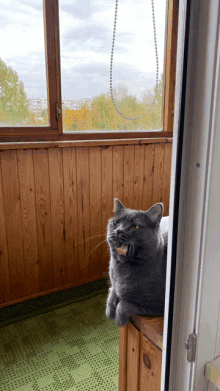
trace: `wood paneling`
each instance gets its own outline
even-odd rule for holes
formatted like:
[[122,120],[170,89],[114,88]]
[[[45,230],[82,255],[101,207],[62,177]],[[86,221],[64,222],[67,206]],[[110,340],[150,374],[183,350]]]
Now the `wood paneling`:
[[21,214],[22,228],[24,265],[25,273],[25,278],[28,283],[26,286],[26,296],[29,296],[35,293],[39,292],[39,263],[38,248],[37,227],[36,220],[35,197],[34,171],[33,168],[33,159],[32,150],[17,150],[18,170],[18,175],[20,191]]
[[2,185],[1,164],[1,159],[0,162],[0,214],[1,218],[0,229],[0,286],[1,290],[0,303],[10,302],[11,300],[10,287],[10,280],[9,267],[8,258],[7,239],[6,235],[5,216],[4,207],[3,190]]
[[75,148],[63,148],[63,168],[64,190],[65,219],[65,241],[66,265],[68,272],[67,278],[68,284],[75,283],[77,282],[78,274],[79,270],[77,258],[77,251],[78,247],[77,245],[78,239],[77,216],[77,193],[76,170],[76,152]]
[[1,217],[0,240],[0,266],[2,281],[0,292],[1,307],[26,299],[91,281],[97,278],[101,278],[103,273],[108,271],[109,251],[105,241],[108,220],[113,214],[114,198],[118,198],[129,208],[148,210],[156,202],[164,202],[166,215],[168,214],[172,144],[164,143],[158,144],[122,145],[115,140],[116,145],[96,145],[89,147],[67,147],[38,148],[8,149],[0,152],[1,161],[0,180],[0,211]]
[[147,338],[143,334],[143,332],[140,332],[141,343],[140,344],[140,380],[139,391],[160,391],[161,374],[162,356],[162,351],[156,346]]
[[101,150],[96,147],[89,149],[89,169],[90,197],[89,201],[90,209],[90,215],[89,226],[90,230],[89,237],[91,238],[89,241],[89,249],[90,253],[88,261],[89,261],[90,275],[99,275],[102,271],[102,248],[100,243],[105,239],[105,236],[101,236],[102,234],[102,230],[101,207],[102,203],[101,196],[102,198],[101,177]]
[[63,178],[62,151],[58,149],[49,149],[49,161],[50,195],[51,210],[52,234],[53,262],[54,270],[54,287],[62,286],[67,284],[67,272],[65,254],[65,236],[64,213],[64,201]]
[[19,187],[19,182],[17,162],[17,152],[13,150],[8,151],[1,152],[2,183],[3,185],[3,194],[5,209],[5,217],[6,231],[8,254],[8,259],[10,275],[11,300],[16,300],[26,296],[28,282],[25,276],[24,259],[21,214],[20,192]]
[[[113,207],[113,180],[112,182],[113,174],[113,146],[108,146],[102,149],[102,232],[106,234],[107,230],[108,219],[112,215]],[[102,271],[107,271],[108,269],[109,250],[106,242],[102,246],[103,251],[102,252]],[[103,240],[106,237],[102,237]]]
[[134,193],[133,208],[137,210],[142,210],[143,208],[143,194],[144,174],[144,154],[145,146],[143,145],[139,145],[134,147],[134,179],[133,177],[134,185]]
[[49,290],[54,288],[54,270],[53,257],[52,234],[51,212],[50,191],[50,182],[48,154],[48,150],[44,149],[39,150],[33,150],[34,175],[35,181],[35,189],[36,211],[38,246],[39,268],[39,276],[40,292]]
[[119,327],[119,391],[126,391],[127,387],[127,352],[128,332],[128,325],[124,327]]
[[127,386],[126,391],[139,391],[139,357],[140,351],[139,353],[140,343],[140,334],[138,330],[132,325],[128,322],[127,329],[128,327],[127,346]]
[[113,149],[113,199],[118,198],[123,204],[124,202],[124,148],[126,147],[120,146],[114,146]]
[[148,145],[144,146],[145,151],[144,162],[144,176],[143,193],[142,195],[143,199],[142,204],[143,202],[143,210],[147,210],[153,205],[152,202],[153,181],[154,177],[154,173],[155,153],[155,146],[153,143],[152,145]]
[[89,276],[90,269],[89,266],[90,244],[89,245],[90,233],[90,229],[89,225],[90,219],[89,191],[90,184],[89,179],[89,148],[82,148],[76,149],[77,171],[77,206],[78,218],[77,222],[78,228],[78,255],[79,275],[81,280]]
[[124,149],[124,200],[124,205],[129,208],[133,209],[134,189],[134,179],[133,181],[134,175],[134,146],[125,146]]

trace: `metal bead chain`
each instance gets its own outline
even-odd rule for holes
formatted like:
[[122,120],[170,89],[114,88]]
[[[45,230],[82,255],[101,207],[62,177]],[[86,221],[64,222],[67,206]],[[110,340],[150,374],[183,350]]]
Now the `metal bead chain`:
[[112,85],[112,76],[113,58],[114,48],[115,38],[116,28],[117,16],[118,0],[116,0],[115,7],[115,17],[114,22],[113,37],[111,54],[110,69],[110,92],[113,103],[116,110],[123,118],[130,120],[136,120],[143,117],[144,116],[150,111],[155,103],[156,99],[156,96],[158,88],[159,65],[157,46],[156,31],[155,17],[154,6],[154,0],[151,0],[152,8],[153,29],[154,33],[155,57],[156,55],[156,80],[155,93],[153,101],[147,112],[137,117],[132,118],[128,117],[127,117],[120,112],[116,106],[113,96]]

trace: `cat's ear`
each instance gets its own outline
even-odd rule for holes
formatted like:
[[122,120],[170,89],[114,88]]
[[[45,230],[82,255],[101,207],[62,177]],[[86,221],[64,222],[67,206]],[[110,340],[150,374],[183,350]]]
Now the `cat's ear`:
[[158,203],[154,205],[146,212],[149,217],[153,223],[158,224],[159,224],[163,216],[164,210],[164,208],[163,203]]
[[124,205],[123,205],[119,199],[115,198],[114,201],[114,210],[113,210],[115,213],[116,214],[125,209]]

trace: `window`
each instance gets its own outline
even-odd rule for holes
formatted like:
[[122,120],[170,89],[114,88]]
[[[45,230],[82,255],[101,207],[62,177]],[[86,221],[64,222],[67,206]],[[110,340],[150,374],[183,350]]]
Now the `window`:
[[[167,5],[163,2],[163,7],[155,0],[155,11],[158,47],[165,47],[164,56],[159,56],[159,86],[155,104],[149,114],[139,120],[131,121],[125,119],[116,112],[109,94],[109,73],[115,6],[112,2],[102,2],[95,0],[89,9],[84,2],[75,5],[65,0],[48,1],[29,1],[16,2],[16,10],[19,14],[19,23],[11,17],[9,5],[5,5],[2,13],[6,24],[5,31],[7,35],[5,42],[12,40],[11,50],[14,54],[14,63],[6,46],[0,61],[0,65],[6,74],[12,73],[18,90],[22,96],[24,109],[17,115],[12,100],[5,101],[5,85],[1,76],[0,129],[0,141],[28,141],[118,139],[172,136],[175,66],[177,30],[177,0],[169,0]],[[148,62],[146,54],[141,57],[140,46],[145,44],[148,51],[148,39],[152,44],[153,38],[151,3],[139,0],[136,5],[141,12],[136,12],[141,21],[130,28],[135,14],[129,11],[133,5],[127,1],[119,2],[113,66],[113,93],[117,107],[125,116],[134,117],[144,114],[153,100],[155,81],[151,73],[155,66],[155,54],[153,45],[149,55],[153,60],[147,71],[151,76],[148,81],[144,70]],[[43,14],[44,24],[46,61],[44,63],[43,32]],[[25,68],[25,84],[19,83]],[[5,103],[9,106],[9,116],[5,117]],[[24,46],[28,55],[22,59],[22,50]],[[143,64],[138,68],[136,64],[142,60]],[[35,22],[29,25],[28,17]],[[16,60],[16,53],[19,53],[19,61]],[[122,18],[127,11],[128,18]],[[11,59],[5,62],[3,57]],[[146,28],[145,34],[141,32]],[[145,23],[148,18],[150,23]]]

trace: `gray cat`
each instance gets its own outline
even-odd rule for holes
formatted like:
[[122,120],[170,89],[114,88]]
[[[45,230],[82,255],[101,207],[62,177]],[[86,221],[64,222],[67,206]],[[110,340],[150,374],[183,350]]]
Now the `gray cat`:
[[162,316],[164,313],[165,291],[168,235],[169,217],[163,217],[164,208],[162,203],[158,203],[151,207],[148,211],[134,210],[126,208],[117,197],[114,201],[115,209],[114,207],[115,215],[108,221],[107,236],[107,241],[110,248],[110,262],[109,267],[110,287],[106,305],[106,316],[110,319],[115,319],[116,325],[122,327],[128,324],[130,315],[157,316]]

